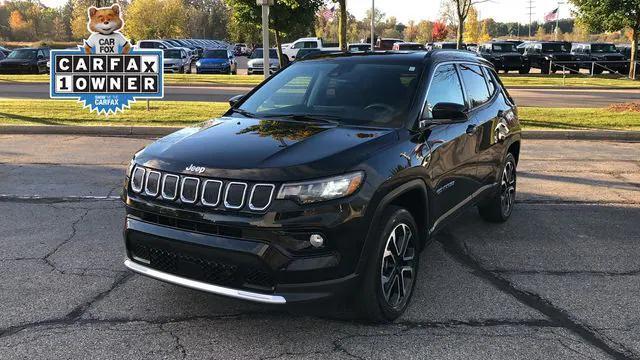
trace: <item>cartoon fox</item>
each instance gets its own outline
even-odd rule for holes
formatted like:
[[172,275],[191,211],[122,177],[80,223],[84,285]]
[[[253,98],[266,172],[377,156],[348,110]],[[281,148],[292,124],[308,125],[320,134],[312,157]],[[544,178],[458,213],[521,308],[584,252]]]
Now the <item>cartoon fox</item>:
[[130,50],[131,46],[128,40],[118,31],[124,26],[124,22],[121,16],[121,10],[119,4],[114,4],[110,7],[97,8],[93,6],[88,9],[88,14],[89,20],[87,24],[88,30],[92,33],[84,44],[84,49],[86,54],[127,54]]

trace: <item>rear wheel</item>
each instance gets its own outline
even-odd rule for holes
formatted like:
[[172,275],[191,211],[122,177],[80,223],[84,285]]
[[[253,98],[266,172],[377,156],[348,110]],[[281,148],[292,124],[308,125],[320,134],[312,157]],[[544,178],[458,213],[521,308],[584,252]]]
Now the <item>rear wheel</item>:
[[529,74],[530,70],[530,67],[524,67],[519,70],[519,74]]
[[490,198],[481,203],[478,207],[481,217],[485,220],[491,222],[505,222],[511,215],[515,203],[517,178],[516,169],[516,162],[513,154],[508,153],[504,164],[498,191]]
[[419,262],[418,250],[419,246],[419,233],[415,222],[411,214],[405,208],[391,206],[385,210],[381,221],[376,246],[369,255],[367,266],[363,275],[362,291],[357,295],[357,308],[363,317],[373,322],[390,322],[396,319],[406,310],[414,290]]

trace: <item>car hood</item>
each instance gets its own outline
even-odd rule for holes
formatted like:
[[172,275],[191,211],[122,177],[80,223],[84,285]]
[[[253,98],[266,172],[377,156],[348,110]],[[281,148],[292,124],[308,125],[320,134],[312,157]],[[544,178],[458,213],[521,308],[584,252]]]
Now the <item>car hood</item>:
[[228,59],[220,58],[201,58],[200,61],[202,63],[208,64],[212,64],[227,63],[228,61]]
[[152,168],[172,172],[189,174],[185,169],[191,165],[206,168],[202,176],[261,181],[288,181],[294,179],[307,179],[326,176],[346,171],[393,142],[398,137],[394,129],[376,129],[314,124],[289,121],[281,121],[240,118],[222,118],[205,122],[197,126],[186,128],[165,137],[151,144],[136,155],[135,159],[136,163]]
[[[252,59],[248,61],[248,66],[254,66],[263,65],[263,59],[259,58],[255,59]],[[279,63],[278,59],[272,58],[269,59],[270,66],[276,65],[280,64]]]

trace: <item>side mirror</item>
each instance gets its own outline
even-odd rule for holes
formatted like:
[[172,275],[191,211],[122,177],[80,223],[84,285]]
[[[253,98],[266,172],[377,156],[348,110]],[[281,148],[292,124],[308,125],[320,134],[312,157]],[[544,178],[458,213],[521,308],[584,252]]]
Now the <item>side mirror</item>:
[[242,94],[241,95],[237,95],[230,98],[228,101],[231,107],[233,107],[246,95]]
[[438,103],[431,110],[431,122],[439,124],[453,124],[467,121],[469,119],[465,111],[466,107],[463,105],[451,103]]

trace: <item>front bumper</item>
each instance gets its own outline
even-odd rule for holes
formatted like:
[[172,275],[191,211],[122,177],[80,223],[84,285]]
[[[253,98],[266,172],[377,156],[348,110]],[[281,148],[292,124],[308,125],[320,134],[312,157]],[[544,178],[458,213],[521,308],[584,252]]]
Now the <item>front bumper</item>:
[[[248,70],[248,74],[263,74],[264,72],[264,68],[262,67],[249,67]],[[272,74],[278,71],[278,68],[274,67],[271,67],[270,70],[270,74]]]
[[[366,221],[360,216],[363,212],[360,198],[356,197],[347,202],[320,205],[303,213],[297,209],[293,212],[284,211],[274,204],[274,211],[261,215],[252,214],[245,217],[240,213],[216,216],[213,222],[209,221],[212,215],[162,206],[131,195],[125,198],[127,213],[124,236],[127,253],[125,264],[131,270],[162,281],[211,293],[250,301],[275,304],[296,303],[343,297],[356,288],[358,278],[356,271],[366,232]],[[327,246],[321,249],[301,248],[302,243],[308,244],[309,233],[320,233],[325,236]],[[287,227],[273,222],[280,217],[286,219]],[[312,224],[308,219],[316,219]]]
[[229,66],[225,66],[223,67],[197,67],[196,70],[198,74],[208,74],[206,73],[213,74],[220,73],[225,74],[229,73],[231,71],[231,67]]

